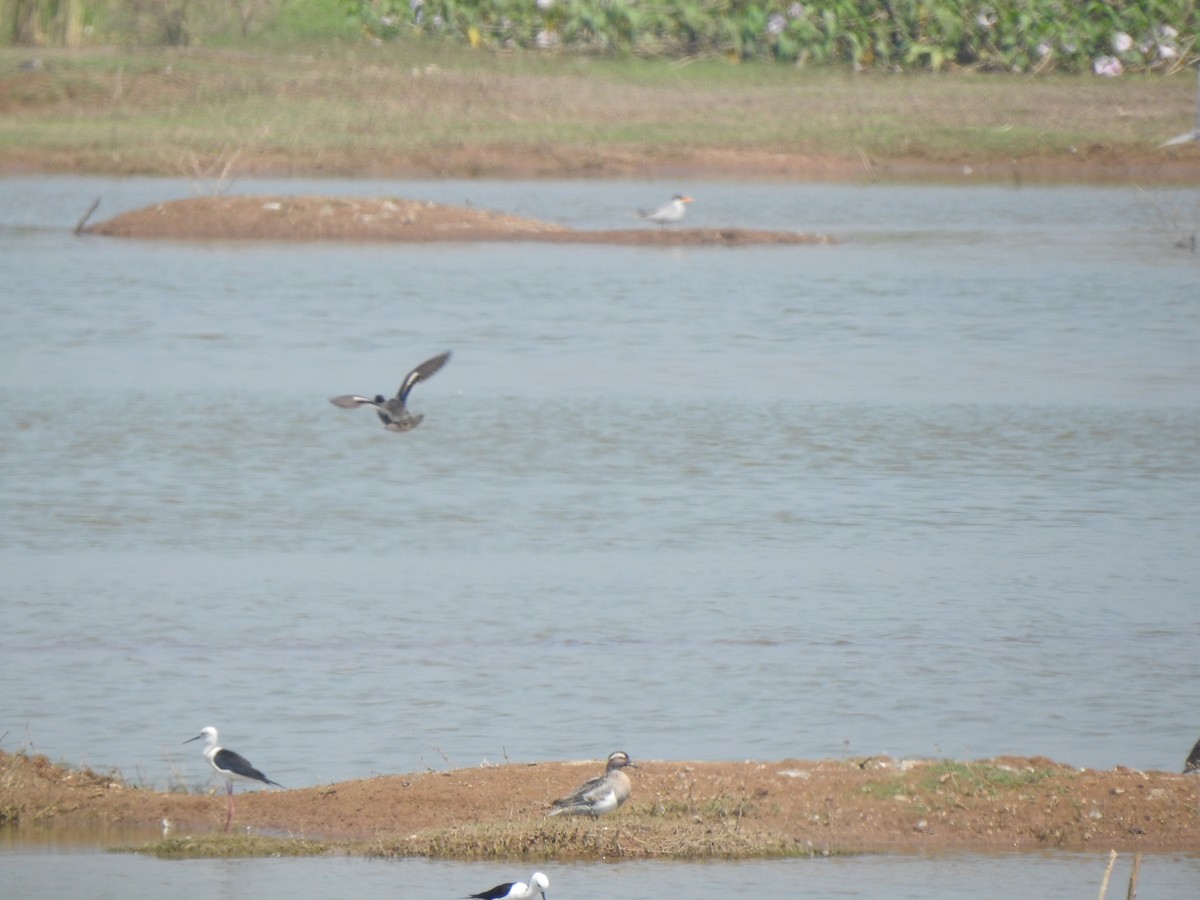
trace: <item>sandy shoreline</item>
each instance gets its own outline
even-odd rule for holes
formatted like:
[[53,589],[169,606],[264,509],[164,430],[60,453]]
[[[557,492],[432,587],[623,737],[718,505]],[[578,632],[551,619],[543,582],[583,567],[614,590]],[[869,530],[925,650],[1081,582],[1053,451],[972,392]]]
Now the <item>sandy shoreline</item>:
[[[335,842],[337,853],[456,858],[733,858],[844,853],[1087,851],[1195,852],[1200,846],[1200,777],[1119,768],[1109,771],[1080,770],[1042,758],[1009,758],[963,763],[872,758],[863,760],[707,762],[640,761],[631,801],[614,814],[597,820],[544,817],[550,801],[602,770],[602,761],[516,764],[376,777],[282,791],[238,792],[235,829]],[[133,787],[112,776],[54,765],[43,758],[0,753],[0,810],[14,827],[152,825],[169,818],[176,833],[219,834],[226,814],[223,788],[207,795],[160,792]]]
[[832,243],[832,239],[816,234],[737,228],[662,228],[644,224],[641,228],[597,231],[571,229],[564,226],[492,211],[396,198],[347,198],[304,196],[207,196],[167,202],[132,211],[84,228],[84,233],[138,239],[394,242],[420,243],[435,242],[529,241],[557,243],[651,246],[724,246]]

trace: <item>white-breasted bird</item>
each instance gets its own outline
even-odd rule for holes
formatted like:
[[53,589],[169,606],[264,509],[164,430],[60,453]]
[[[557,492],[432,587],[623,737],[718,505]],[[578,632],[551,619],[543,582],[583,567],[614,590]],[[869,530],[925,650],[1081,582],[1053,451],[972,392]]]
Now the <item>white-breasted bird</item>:
[[184,744],[201,739],[205,739],[207,748],[202,752],[213,768],[225,781],[228,800],[227,809],[226,832],[230,829],[234,811],[233,790],[233,781],[240,781],[270,785],[282,788],[283,786],[268,778],[239,754],[218,745],[218,730],[212,726],[206,726],[196,737],[186,740]]
[[1169,146],[1177,145],[1192,142],[1200,142],[1200,65],[1197,69],[1198,88],[1197,91],[1197,108],[1195,125],[1192,131],[1175,137],[1168,140],[1159,145],[1159,149]]
[[622,769],[629,767],[638,768],[625,751],[616,751],[609,755],[604,775],[589,780],[570,794],[553,802],[549,816],[562,814],[599,816],[614,811],[627,800],[631,793],[631,781]]
[[546,892],[549,888],[549,878],[541,872],[534,872],[528,884],[521,882],[513,882],[500,884],[484,892],[468,895],[468,900],[527,900],[537,893],[541,894],[542,900],[546,900]]
[[333,398],[329,401],[340,408],[353,408],[364,405],[374,406],[378,416],[387,430],[404,433],[418,426],[424,418],[423,414],[412,414],[407,410],[406,401],[413,387],[418,383],[429,378],[443,367],[452,353],[446,352],[423,362],[405,376],[395,397],[387,400],[383,395],[377,395],[373,399],[357,395],[343,395]]
[[686,204],[694,202],[690,196],[675,194],[668,203],[654,210],[638,210],[638,217],[659,225],[673,224],[682,220],[686,211]]

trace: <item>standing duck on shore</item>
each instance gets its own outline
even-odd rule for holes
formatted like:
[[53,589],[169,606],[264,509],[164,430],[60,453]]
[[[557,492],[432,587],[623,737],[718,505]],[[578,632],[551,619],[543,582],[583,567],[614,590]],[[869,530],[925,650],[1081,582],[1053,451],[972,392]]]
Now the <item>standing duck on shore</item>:
[[549,816],[562,814],[599,816],[614,811],[630,797],[632,784],[622,769],[630,767],[638,768],[625,751],[614,751],[608,758],[606,770],[602,776],[589,780],[570,794],[553,802]]

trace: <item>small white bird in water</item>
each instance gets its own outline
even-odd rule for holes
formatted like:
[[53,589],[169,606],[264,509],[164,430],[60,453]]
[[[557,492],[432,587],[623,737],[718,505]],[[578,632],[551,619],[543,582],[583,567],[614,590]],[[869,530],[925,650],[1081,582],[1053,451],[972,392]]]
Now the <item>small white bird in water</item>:
[[234,780],[251,783],[255,782],[282,788],[283,786],[266,777],[262,772],[255,768],[241,754],[218,746],[218,732],[215,727],[207,726],[196,737],[186,740],[184,744],[204,738],[207,744],[203,754],[214,769],[225,781],[228,800],[225,830],[229,831],[234,812],[233,785]]
[[1200,65],[1197,69],[1198,84],[1197,97],[1197,107],[1195,127],[1190,132],[1177,136],[1166,141],[1159,145],[1159,149],[1166,147],[1192,142],[1200,142]]
[[542,900],[546,900],[546,891],[549,887],[549,881],[547,876],[540,872],[534,872],[529,884],[521,882],[503,883],[483,892],[470,895],[468,900],[527,900],[537,893],[541,894]]
[[370,405],[376,408],[377,415],[387,430],[397,432],[406,432],[417,427],[424,418],[423,414],[410,414],[406,407],[406,400],[413,387],[418,383],[429,378],[442,368],[451,356],[449,351],[422,363],[405,376],[395,397],[390,400],[379,394],[373,399],[356,395],[343,395],[332,398],[330,402],[341,408],[353,408],[364,405]]
[[690,196],[675,194],[669,203],[653,210],[638,210],[638,217],[655,223],[659,225],[673,224],[682,220],[686,212],[686,204],[694,202]]
[[586,782],[569,795],[554,801],[549,816],[563,814],[600,816],[615,810],[627,800],[631,793],[631,781],[622,769],[629,767],[638,768],[624,751],[614,751],[608,758],[605,774]]

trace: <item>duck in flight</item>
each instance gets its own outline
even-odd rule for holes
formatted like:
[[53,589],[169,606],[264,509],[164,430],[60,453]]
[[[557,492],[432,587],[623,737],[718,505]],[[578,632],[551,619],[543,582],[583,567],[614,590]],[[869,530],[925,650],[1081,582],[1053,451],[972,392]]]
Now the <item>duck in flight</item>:
[[383,395],[376,395],[373,399],[357,395],[343,395],[332,398],[330,402],[341,408],[354,408],[365,405],[373,406],[387,430],[397,432],[407,432],[417,427],[424,418],[424,414],[412,414],[407,410],[406,401],[413,387],[418,383],[429,378],[442,368],[451,356],[451,352],[446,352],[423,362],[405,376],[395,397],[387,400]]

